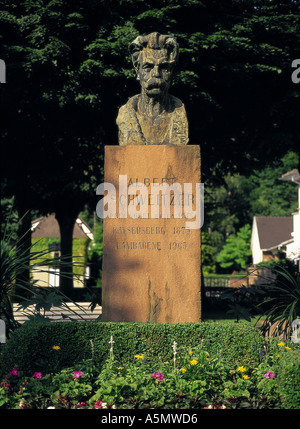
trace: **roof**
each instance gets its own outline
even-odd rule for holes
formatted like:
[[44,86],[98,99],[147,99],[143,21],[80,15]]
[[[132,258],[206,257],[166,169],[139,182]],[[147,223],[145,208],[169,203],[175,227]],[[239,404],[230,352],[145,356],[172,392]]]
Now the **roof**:
[[[33,221],[32,222],[32,238],[50,237],[53,238],[60,238],[60,234],[59,225],[55,217],[55,213],[47,216],[39,218]],[[93,239],[93,235],[92,231],[84,221],[78,216],[74,227],[73,238],[88,238]]]
[[263,250],[269,250],[277,247],[286,242],[292,240],[291,234],[293,231],[293,216],[282,217],[258,216],[254,216],[257,226],[259,240],[260,244],[260,248]]
[[288,180],[295,182],[298,184],[300,184],[300,175],[298,169],[294,169],[282,175],[280,179],[279,177],[279,180],[287,181]]

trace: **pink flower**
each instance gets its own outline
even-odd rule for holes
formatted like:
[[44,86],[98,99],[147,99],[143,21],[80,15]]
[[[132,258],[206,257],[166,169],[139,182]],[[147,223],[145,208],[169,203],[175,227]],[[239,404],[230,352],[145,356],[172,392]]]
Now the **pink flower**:
[[98,409],[102,407],[102,402],[103,401],[99,400],[94,404],[94,409]]
[[155,377],[158,381],[162,381],[164,376],[164,374],[160,373],[158,373],[154,372],[151,377]]
[[15,369],[14,369],[8,373],[10,374],[8,375],[13,375],[17,376],[18,375],[18,371]]
[[40,372],[35,372],[32,377],[32,378],[41,379],[42,379],[42,373]]
[[87,404],[84,402],[78,402],[77,404],[77,408],[81,408],[85,406]]
[[269,371],[265,373],[264,376],[265,378],[269,379],[270,378],[274,378],[275,376],[275,374],[273,372]]
[[74,376],[72,377],[73,379],[78,378],[79,378],[84,375],[81,371],[73,371]]

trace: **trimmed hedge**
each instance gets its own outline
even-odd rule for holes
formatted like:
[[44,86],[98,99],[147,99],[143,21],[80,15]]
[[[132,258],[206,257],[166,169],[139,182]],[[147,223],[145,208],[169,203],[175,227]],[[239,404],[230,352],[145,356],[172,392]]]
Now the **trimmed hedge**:
[[[259,362],[259,353],[264,341],[259,331],[247,322],[232,323],[212,322],[172,324],[133,323],[125,322],[50,322],[46,323],[28,323],[14,331],[3,350],[0,363],[1,369],[5,372],[15,368],[21,371],[35,371],[50,372],[74,365],[78,362],[93,357],[100,367],[109,356],[110,339],[113,335],[114,345],[114,358],[121,362],[125,362],[133,358],[135,354],[142,354],[151,361],[167,361],[173,359],[173,352],[172,347],[173,341],[177,341],[177,359],[180,359],[181,352],[186,352],[186,349],[201,345],[204,349],[210,352],[214,352],[218,350],[229,363],[256,366]],[[60,346],[59,350],[53,350],[53,346]]]
[[278,382],[278,391],[282,401],[283,408],[290,409],[300,409],[300,350],[293,350],[293,353],[289,353],[280,361],[277,384]]

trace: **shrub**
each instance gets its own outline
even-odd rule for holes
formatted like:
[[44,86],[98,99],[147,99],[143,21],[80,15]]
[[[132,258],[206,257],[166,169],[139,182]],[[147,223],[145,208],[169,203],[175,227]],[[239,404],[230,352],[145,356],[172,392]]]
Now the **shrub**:
[[267,264],[260,264],[260,267],[264,268],[269,268],[274,277],[270,276],[259,275],[265,282],[260,284],[260,288],[265,292],[266,297],[259,305],[265,314],[264,321],[262,328],[264,332],[268,332],[271,325],[276,325],[278,335],[283,334],[288,338],[291,333],[291,328],[292,322],[300,316],[300,274],[297,266],[290,262],[284,260]]
[[269,337],[266,341],[266,345],[262,348],[260,354],[261,362],[253,371],[252,376],[256,379],[255,384],[262,395],[273,396],[281,408],[300,408],[300,391],[299,387],[300,375],[300,351],[299,346],[288,341],[284,341],[278,337]]
[[[181,350],[202,345],[204,349],[211,353],[223,353],[228,363],[254,365],[259,362],[258,350],[262,347],[264,341],[258,330],[246,322],[230,324],[215,322],[172,324],[97,322],[46,322],[44,323],[27,323],[14,332],[4,348],[1,359],[1,366],[6,372],[13,368],[29,371],[51,371],[72,365],[77,362],[93,357],[100,367],[108,357],[110,336],[113,336],[114,343],[114,352],[118,360],[130,359],[135,353],[142,353],[155,362],[162,362],[169,359],[172,352],[172,344],[175,340],[178,345],[178,359],[181,359]],[[60,347],[59,353],[55,353],[52,348],[56,345]]]
[[284,355],[284,358],[279,361],[278,380],[278,393],[281,398],[283,408],[292,409],[300,409],[300,349],[292,351],[294,353],[288,353]]

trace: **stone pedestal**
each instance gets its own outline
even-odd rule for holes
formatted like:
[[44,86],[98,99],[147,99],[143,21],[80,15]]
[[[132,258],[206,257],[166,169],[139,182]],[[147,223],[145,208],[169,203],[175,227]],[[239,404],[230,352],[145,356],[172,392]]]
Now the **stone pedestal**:
[[[196,204],[196,183],[200,184],[200,146],[105,146],[105,182],[114,185],[116,190],[116,218],[104,217],[103,247],[102,297],[103,321],[154,322],[199,322],[201,318],[201,258],[200,229],[187,229],[188,222],[195,219],[187,219],[183,207],[184,201],[190,200],[194,209]],[[183,191],[185,183],[192,184],[192,194],[176,201],[176,195],[170,192],[170,217],[166,218],[162,212],[165,201],[160,193],[159,217],[153,218],[152,206],[159,202],[151,191],[153,183],[180,184]],[[142,184],[141,191],[136,193],[140,196],[140,206],[134,206],[134,195],[124,194],[124,175],[127,182],[127,187],[135,183]],[[144,217],[133,218],[128,214],[140,209]],[[183,215],[179,219],[177,210],[181,204]],[[123,183],[120,187],[120,176],[123,176]],[[124,208],[129,210],[126,218]],[[145,197],[148,203],[145,208]],[[142,193],[146,189],[148,194]]]

